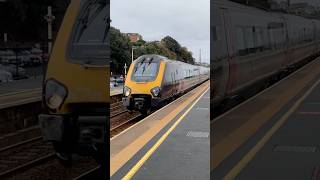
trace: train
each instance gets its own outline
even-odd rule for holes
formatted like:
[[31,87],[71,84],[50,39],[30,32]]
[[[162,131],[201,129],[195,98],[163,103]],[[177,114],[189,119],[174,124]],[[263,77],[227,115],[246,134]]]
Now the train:
[[134,61],[131,64],[125,80],[122,103],[130,111],[134,110],[139,111],[143,114],[150,114],[151,110],[159,106],[167,100],[185,92],[190,89],[209,79],[210,72],[210,68],[201,66],[188,64],[177,60],[171,60],[163,56],[155,54],[147,54],[139,57]]
[[103,154],[103,149],[107,132],[109,107],[110,99],[108,80],[110,69],[109,64],[110,50],[109,41],[110,15],[109,16],[110,1],[102,0],[95,1],[89,0],[72,0],[67,9],[61,26],[57,36],[49,59],[43,87],[42,98],[44,112],[39,115],[39,122],[42,134],[44,140],[52,142],[59,159],[67,161],[72,160],[72,154],[89,155],[99,160]]
[[210,52],[211,56],[211,70],[210,75],[212,79],[211,88],[211,107],[213,108],[222,104],[227,99],[238,97],[253,90],[257,85],[261,86],[268,83],[273,80],[282,76],[285,72],[289,72],[299,66],[308,59],[319,56],[320,24],[319,20],[306,18],[281,12],[274,12],[244,5],[226,0],[216,0],[211,2],[211,26],[210,30],[211,38]]

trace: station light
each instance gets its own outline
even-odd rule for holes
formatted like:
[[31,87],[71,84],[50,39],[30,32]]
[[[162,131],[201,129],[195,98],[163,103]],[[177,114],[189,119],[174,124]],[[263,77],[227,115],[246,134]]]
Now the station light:
[[50,79],[46,82],[45,87],[45,100],[46,104],[50,109],[55,110],[59,108],[63,103],[67,95],[67,89],[62,84],[55,80],[51,79]]
[[124,96],[128,97],[128,95],[129,97],[131,93],[131,89],[129,87],[125,86],[124,86],[124,90],[123,93],[124,91]]
[[158,97],[160,94],[160,89],[161,91],[160,87],[156,86],[158,87],[155,87],[150,90],[151,94],[155,97]]

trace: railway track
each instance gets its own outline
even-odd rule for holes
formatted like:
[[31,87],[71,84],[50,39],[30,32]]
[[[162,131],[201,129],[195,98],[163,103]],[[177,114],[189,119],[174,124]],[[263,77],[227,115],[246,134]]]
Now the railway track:
[[111,138],[128,128],[132,125],[134,124],[143,118],[144,116],[138,112],[133,112],[131,113],[127,112],[120,115],[116,116],[115,117],[110,119],[110,138]]
[[[59,179],[66,177],[69,177],[66,179],[71,179],[79,176],[79,174],[88,173],[98,164],[90,157],[79,157],[71,167],[64,167],[56,157],[55,153],[51,144],[47,142],[42,141],[42,139],[39,127],[34,126],[29,128],[3,134],[0,138],[0,179],[4,179],[8,178],[13,179],[22,179],[32,177],[35,179],[41,179],[46,176],[50,177],[51,171],[60,171],[60,175],[54,175]],[[36,101],[36,102],[41,101],[41,89],[32,89],[34,90],[29,90],[10,93],[0,95],[0,109],[6,110],[6,108]],[[113,111],[112,117],[121,117],[128,112],[122,105],[121,101],[122,95],[112,96],[112,103],[109,108]],[[65,176],[61,175],[61,174],[65,174]]]
[[73,179],[75,180],[79,180],[94,179],[99,179],[100,175],[101,175],[100,172],[101,171],[100,166],[98,166],[80,175]]
[[39,164],[44,163],[47,161],[55,158],[55,154],[52,147],[50,143],[43,142],[41,136],[39,136],[34,138],[0,149],[0,179],[4,178],[25,170],[33,167]]
[[56,155],[50,143],[42,141],[42,137],[40,136],[0,149],[0,179],[48,179],[72,179],[76,177],[80,177],[84,174],[90,173],[92,169],[98,165],[94,159],[90,157],[85,157],[79,156],[75,158],[75,162],[71,165],[67,166],[61,164],[61,163],[56,157]]
[[142,119],[143,116],[138,112],[134,111],[130,112],[122,105],[122,93],[121,95],[115,96],[113,98],[113,102],[110,106],[110,138],[118,134],[122,131],[126,129],[141,119]]
[[142,118],[142,116],[139,112],[135,112],[137,111],[130,112],[123,106],[121,101],[113,103],[110,106],[110,138],[116,135],[122,131],[129,127],[136,122]]

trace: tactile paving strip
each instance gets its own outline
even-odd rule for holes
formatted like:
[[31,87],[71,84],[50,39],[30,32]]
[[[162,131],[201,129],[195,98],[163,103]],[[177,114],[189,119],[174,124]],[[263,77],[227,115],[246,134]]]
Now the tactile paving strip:
[[201,138],[208,138],[209,136],[209,132],[194,131],[189,131],[186,136],[190,137]]
[[280,145],[276,145],[273,150],[273,151],[278,152],[289,152],[306,153],[313,153],[317,151],[317,147],[313,146],[296,146]]

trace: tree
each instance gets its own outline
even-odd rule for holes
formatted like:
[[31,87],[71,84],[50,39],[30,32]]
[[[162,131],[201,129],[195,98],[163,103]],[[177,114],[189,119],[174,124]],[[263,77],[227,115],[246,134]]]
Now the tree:
[[191,64],[194,64],[195,62],[195,61],[192,55],[192,52],[188,51],[189,50],[185,47],[182,47],[181,49],[181,53],[180,57],[182,58],[184,62]]
[[64,15],[65,11],[70,0],[9,0],[0,4],[0,19],[2,23],[6,25],[0,29],[0,34],[9,33],[9,37],[11,40],[22,42],[28,42],[43,41],[47,40],[47,23],[44,17],[47,13],[47,7],[52,6],[53,13],[56,18],[53,25],[53,31],[55,35],[58,30]]
[[144,46],[146,43],[147,42],[142,39],[141,39],[136,42],[132,44],[135,46]]
[[110,57],[111,61],[110,65],[111,65],[112,72],[119,73],[117,74],[122,74],[123,72],[123,67],[126,62],[128,66],[131,62],[131,53],[130,55],[131,48],[130,39],[125,35],[120,32],[121,31],[113,27],[110,27],[109,33],[110,37],[110,41],[111,55]]
[[175,55],[177,60],[192,64],[194,64],[194,58],[192,57],[192,53],[185,47],[183,47],[173,38],[169,36],[167,36],[161,40],[161,44],[166,47],[174,53],[175,53]]
[[165,46],[170,50],[177,54],[180,54],[181,46],[175,39],[169,36],[164,37],[161,41],[161,43],[165,44],[163,45]]
[[131,63],[131,54],[132,46],[136,47],[133,54],[135,59],[142,55],[149,54],[156,54],[164,56],[169,58],[169,59],[182,61],[188,63],[194,64],[194,59],[191,52],[185,47],[181,47],[181,45],[173,37],[167,36],[160,41],[155,41],[147,42],[142,39],[136,42],[132,43],[128,37],[117,29],[111,26],[110,31],[110,37],[111,57],[111,61],[110,65],[113,73],[117,74],[121,74],[124,72],[123,68],[125,62],[129,66]]

